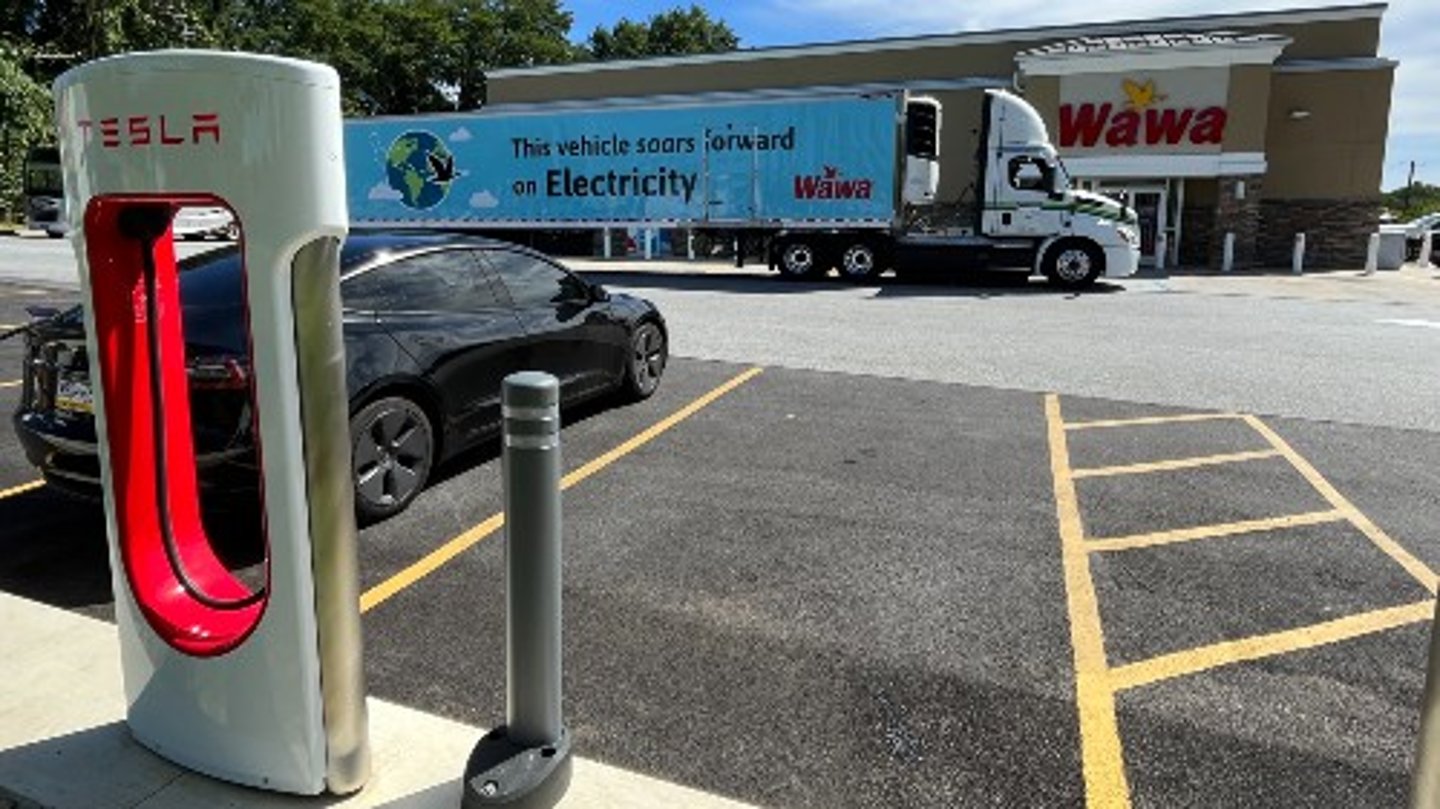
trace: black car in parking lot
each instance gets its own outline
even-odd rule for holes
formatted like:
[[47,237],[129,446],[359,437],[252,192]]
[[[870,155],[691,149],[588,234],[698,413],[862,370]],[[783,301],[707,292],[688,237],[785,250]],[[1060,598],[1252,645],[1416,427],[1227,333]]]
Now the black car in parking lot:
[[[341,253],[341,291],[357,513],[366,522],[403,511],[424,486],[436,464],[495,435],[500,428],[500,380],[516,370],[545,370],[561,379],[562,407],[605,394],[644,399],[656,389],[668,358],[668,336],[662,316],[651,302],[602,289],[539,253],[504,242],[455,234],[377,232],[352,234]],[[181,261],[181,296],[199,480],[208,493],[255,489],[258,482],[240,253],[230,246]],[[36,322],[27,329],[23,394],[13,422],[29,460],[57,487],[98,495],[99,470],[81,309],[76,307]]]

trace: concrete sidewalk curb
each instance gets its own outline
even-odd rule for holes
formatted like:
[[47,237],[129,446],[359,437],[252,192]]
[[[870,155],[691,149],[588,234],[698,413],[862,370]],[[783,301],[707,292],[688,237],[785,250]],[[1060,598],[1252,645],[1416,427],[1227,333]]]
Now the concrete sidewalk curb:
[[[0,681],[7,684],[0,696],[0,809],[29,809],[33,806],[82,809],[188,809],[192,807],[259,807],[273,809],[384,807],[388,809],[452,809],[461,803],[460,775],[481,729],[373,698],[368,701],[374,770],[368,785],[354,796],[307,798],[269,793],[224,783],[182,769],[152,754],[133,741],[124,722],[125,707],[115,626],[0,592]],[[659,809],[682,806],[697,809],[743,809],[746,804],[586,759],[576,759],[571,787],[560,807]]]

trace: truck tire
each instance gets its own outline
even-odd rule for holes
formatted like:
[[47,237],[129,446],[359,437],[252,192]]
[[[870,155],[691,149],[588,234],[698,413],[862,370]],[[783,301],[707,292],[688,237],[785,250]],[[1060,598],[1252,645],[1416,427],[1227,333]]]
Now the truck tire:
[[1090,287],[1104,271],[1104,253],[1091,242],[1079,239],[1067,239],[1056,243],[1046,253],[1042,265],[1042,271],[1050,284],[1068,290],[1080,290]]
[[880,273],[882,261],[881,253],[872,242],[858,240],[845,247],[840,256],[837,266],[842,279],[853,282],[863,282],[871,279]]
[[799,280],[809,279],[823,274],[828,267],[819,242],[803,238],[787,239],[779,245],[777,266],[783,278]]

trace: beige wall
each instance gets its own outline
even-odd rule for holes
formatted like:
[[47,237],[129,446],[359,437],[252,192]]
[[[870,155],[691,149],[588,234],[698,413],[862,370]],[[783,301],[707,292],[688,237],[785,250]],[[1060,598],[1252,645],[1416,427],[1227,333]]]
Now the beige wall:
[[1223,152],[1261,152],[1265,151],[1272,69],[1269,65],[1236,65],[1231,67],[1227,105],[1228,117],[1223,147]]
[[1336,22],[1318,22],[1290,25],[1274,25],[1265,27],[1263,31],[1288,36],[1294,40],[1284,53],[1284,59],[1328,59],[1350,57],[1375,57],[1379,49],[1380,19],[1363,19]]
[[[1265,186],[1265,198],[1301,199],[1372,198],[1378,196],[1382,173],[1393,73],[1390,69],[1273,74],[1266,144],[1268,167]],[[1290,110],[1308,110],[1311,116],[1303,120],[1290,120]]]
[[988,45],[962,48],[931,48],[781,59],[764,59],[732,62],[623,69],[491,79],[489,86],[490,103],[518,103],[556,100],[787,87],[795,87],[969,77],[1008,78],[1014,74],[1014,45]]
[[1058,76],[1025,76],[1022,80],[1024,97],[1037,109],[1045,123],[1047,130],[1053,139],[1057,138],[1059,122],[1058,111],[1060,104],[1060,80]]

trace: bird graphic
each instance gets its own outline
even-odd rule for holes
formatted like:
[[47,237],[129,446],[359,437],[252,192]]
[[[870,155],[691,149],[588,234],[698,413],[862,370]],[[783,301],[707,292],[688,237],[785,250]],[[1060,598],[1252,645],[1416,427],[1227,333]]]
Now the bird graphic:
[[1144,110],[1154,103],[1165,100],[1168,96],[1156,92],[1155,84],[1153,79],[1147,79],[1143,85],[1129,79],[1124,79],[1121,84],[1127,99],[1127,106],[1134,110]]
[[437,183],[450,183],[455,177],[455,163],[453,154],[446,154],[443,158],[432,152],[427,154],[427,161],[432,174],[432,180]]

